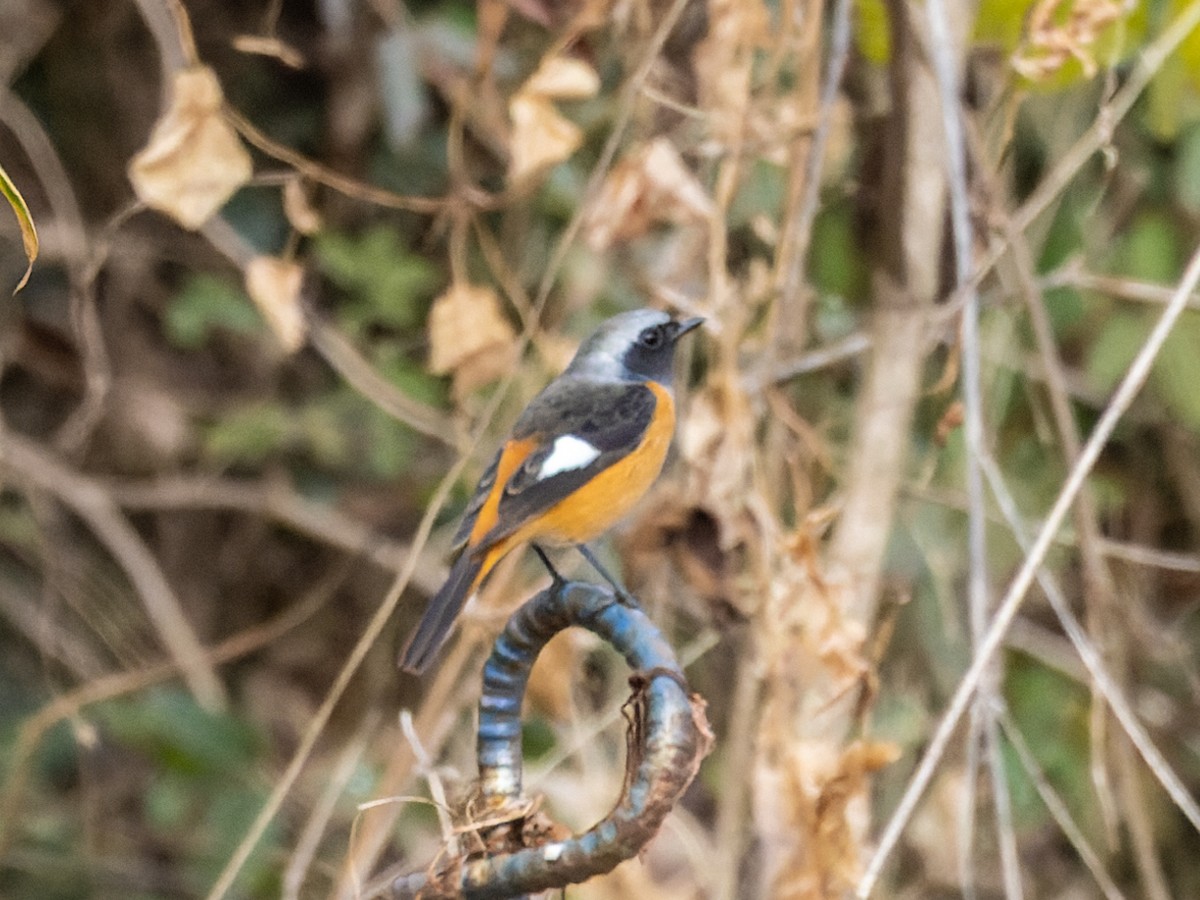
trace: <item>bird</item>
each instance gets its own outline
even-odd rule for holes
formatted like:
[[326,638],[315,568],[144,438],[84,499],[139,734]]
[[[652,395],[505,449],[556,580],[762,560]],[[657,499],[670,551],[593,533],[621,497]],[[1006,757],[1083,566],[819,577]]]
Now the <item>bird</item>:
[[564,371],[529,402],[479,481],[451,545],[457,554],[444,585],[432,598],[400,654],[400,669],[419,675],[433,662],[465,603],[501,559],[517,546],[530,542],[553,576],[559,578],[540,545],[575,545],[626,602],[633,601],[585,545],[609,529],[639,501],[661,472],[674,432],[673,364],[677,341],[703,323],[702,316],[679,320],[654,309],[635,309],[607,319],[584,342]]

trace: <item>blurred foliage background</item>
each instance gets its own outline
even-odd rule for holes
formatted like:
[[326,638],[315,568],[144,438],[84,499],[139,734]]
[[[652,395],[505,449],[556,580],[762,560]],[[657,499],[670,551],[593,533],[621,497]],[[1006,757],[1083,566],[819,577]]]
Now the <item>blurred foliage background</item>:
[[[717,748],[649,851],[571,897],[841,897],[858,882],[1025,551],[1007,513],[1035,532],[1200,242],[1200,8],[1184,0],[980,0],[976,3],[845,0],[318,0],[7,0],[0,8],[0,165],[27,203],[41,243],[28,285],[0,304],[0,887],[3,897],[356,897],[388,867],[423,868],[440,850],[448,821],[422,796],[457,804],[470,790],[478,664],[505,616],[546,579],[518,553],[496,572],[431,678],[398,675],[394,653],[440,580],[452,525],[493,448],[526,400],[565,365],[579,338],[610,313],[647,304],[709,317],[704,338],[684,354],[678,451],[649,501],[602,548],[674,641],[715,725]],[[1193,297],[1095,467],[918,807],[887,854],[876,897],[1200,897],[1200,315]],[[529,688],[526,782],[552,815],[579,830],[603,816],[623,783],[625,670],[587,635],[568,634],[550,645]],[[0,214],[0,286],[16,287],[27,264],[17,217]],[[1099,662],[1086,667],[1052,596],[1079,619]],[[947,150],[944,110],[961,117],[963,166]],[[974,481],[983,465],[1006,483],[1011,505]],[[955,259],[952,204],[971,251]],[[1139,734],[1109,704],[1114,690],[1126,698]],[[970,449],[963,422],[979,414],[981,443]]]

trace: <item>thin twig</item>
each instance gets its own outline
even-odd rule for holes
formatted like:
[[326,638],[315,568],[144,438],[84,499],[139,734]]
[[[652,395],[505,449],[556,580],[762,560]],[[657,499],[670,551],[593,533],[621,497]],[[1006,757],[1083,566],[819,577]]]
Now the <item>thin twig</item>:
[[59,428],[55,444],[61,452],[72,455],[81,450],[101,417],[112,381],[112,373],[95,302],[94,280],[88,277],[88,261],[91,249],[85,220],[66,168],[53,143],[39,119],[15,93],[0,85],[0,110],[2,119],[22,146],[44,190],[54,214],[60,237],[60,252],[66,261],[70,286],[70,317],[73,334],[77,342],[84,373],[84,397]]
[[[734,900],[746,894],[741,890],[740,868],[747,839],[746,818],[751,787],[751,778],[728,778],[718,796],[714,830],[715,855],[712,867],[714,883],[709,896],[714,900]],[[749,773],[753,771],[756,739],[756,724],[759,714],[763,681],[757,656],[749,651],[738,654],[730,705],[730,717],[723,749],[730,772]]]
[[[1010,233],[1011,256],[1034,335],[1054,422],[1068,467],[1078,458],[1081,443],[1075,418],[1071,409],[1064,368],[1056,346],[1052,324],[1043,298],[1035,285],[1035,268],[1031,251],[1023,234]],[[1072,513],[1084,570],[1085,597],[1094,631],[1104,630],[1106,616],[1116,610],[1116,589],[1100,548],[1099,512],[1090,485],[1084,484]],[[1119,823],[1107,768],[1108,754],[1103,739],[1105,714],[1102,704],[1094,702],[1090,719],[1092,742],[1090,769],[1107,835],[1112,844],[1116,843]]]
[[[852,0],[838,0],[833,10],[828,55],[819,101],[816,125],[807,147],[804,162],[802,192],[794,211],[785,224],[776,282],[781,304],[800,306],[812,232],[812,227],[819,206],[822,171],[833,120],[832,113],[846,68],[850,48]],[[804,16],[819,15],[819,6],[815,6]],[[802,309],[797,311],[796,321],[802,321]]]
[[[0,856],[4,856],[15,824],[19,822],[18,809],[30,773],[32,756],[43,738],[57,724],[78,714],[88,706],[138,691],[180,675],[181,671],[177,661],[168,661],[133,671],[120,672],[95,679],[57,697],[23,722],[9,758],[9,768],[0,793]],[[329,600],[337,584],[344,576],[344,570],[335,570],[317,584],[297,603],[273,619],[234,635],[205,652],[215,666],[243,656],[268,644],[304,622]]]
[[20,435],[8,432],[0,449],[0,466],[7,468],[21,480],[55,497],[81,517],[121,565],[140,598],[166,649],[178,663],[190,690],[200,704],[210,709],[222,707],[225,702],[224,690],[176,596],[155,558],[140,536],[99,483],[79,473]]
[[378,713],[372,713],[367,715],[359,726],[353,740],[349,741],[339,754],[331,770],[326,776],[325,783],[301,831],[283,874],[281,892],[282,900],[298,900],[308,871],[315,856],[326,828],[336,809],[336,805],[347,785],[357,770],[360,760],[378,723]]
[[450,813],[451,806],[445,790],[445,785],[438,772],[434,760],[424,746],[416,730],[411,710],[405,709],[400,711],[400,730],[413,756],[417,773],[424,778],[429,787],[429,792],[436,811],[443,839],[449,843],[454,842],[454,825]]
[[[206,477],[175,476],[146,482],[114,481],[107,486],[115,503],[129,509],[222,509],[239,511],[271,519],[297,532],[353,554],[359,554],[388,571],[399,572],[411,551],[409,545],[384,537],[364,523],[331,507],[309,500],[284,483],[270,480],[264,482]],[[422,560],[414,572],[413,583],[428,594],[436,591],[444,581],[446,571],[444,565]]]
[[[1163,757],[1141,724],[1114,678],[1110,675],[1100,651],[1090,639],[1072,611],[1070,605],[1055,581],[1045,569],[1039,569],[1037,580],[1095,686],[1108,703],[1118,721],[1152,773],[1196,829],[1200,832],[1200,808],[1178,776]],[[989,459],[987,471],[989,483],[1020,547],[1028,553],[1029,539],[1014,502],[997,467]],[[1153,856],[1152,849],[1145,845],[1146,823],[1134,823],[1130,829],[1133,841],[1143,841],[1143,846],[1134,848],[1140,857]],[[1139,862],[1152,894],[1156,885],[1162,883],[1161,866]],[[1121,784],[1126,793],[1127,807],[1133,809],[1128,791],[1131,774],[1124,755],[1119,755],[1118,760],[1127,770]],[[1159,889],[1155,896],[1163,896]]]
[[[1094,154],[1111,142],[1112,133],[1168,58],[1200,23],[1200,3],[1192,3],[1141,53],[1122,87],[1114,96],[1104,112],[1065,153],[1060,156],[1058,162],[1012,217],[1013,228],[1022,234],[1051,205]],[[1008,239],[1002,235],[992,243],[988,251],[976,266],[971,283],[976,288],[1008,251]]]
[[[470,458],[468,454],[462,454],[439,484],[418,527],[412,543],[413,551],[356,643],[312,719],[291,759],[253,822],[226,863],[208,894],[208,900],[216,900],[226,895],[233,886],[237,876],[274,818],[312,753],[339,700],[367,654],[379,638],[396,607],[416,568],[419,554],[426,544],[434,522],[452,488]],[[481,421],[486,425],[504,393],[500,390],[489,403],[489,409]]]
[[[1103,658],[1070,608],[1070,604],[1048,571],[1041,567],[1037,573],[1038,583],[1080,660],[1086,673],[1098,687],[1121,726],[1152,773],[1194,828],[1200,832],[1200,808],[1152,740],[1105,666]],[[1025,525],[1000,471],[991,457],[984,457],[984,473],[1001,512],[1022,552],[1031,552],[1031,542]],[[1078,670],[1057,665],[1029,641],[1012,644],[1073,678],[1083,679]]]
[[[946,150],[951,229],[954,249],[955,286],[965,291],[961,325],[962,389],[967,455],[965,476],[968,501],[968,605],[972,648],[977,648],[984,633],[991,604],[987,566],[986,502],[980,460],[988,452],[984,435],[978,291],[969,285],[974,243],[966,169],[965,133],[959,99],[958,54],[942,0],[928,0],[926,10],[929,21],[929,51],[940,92],[942,121]],[[978,693],[973,711],[964,803],[970,816],[963,821],[963,847],[969,854],[974,830],[974,796],[978,782],[976,768],[981,762],[976,738],[981,741],[992,785],[1004,891],[1009,900],[1019,900],[1023,894],[1005,770],[1000,757],[997,728],[993,714],[998,694],[999,672],[994,668]],[[962,874],[970,896],[974,893],[973,866],[963,859]]]
[[638,67],[623,86],[617,102],[617,113],[609,134],[585,185],[577,209],[559,239],[548,261],[534,301],[534,308],[539,315],[553,289],[567,256],[589,212],[590,205],[596,196],[614,160],[637,105],[636,101],[641,92],[664,45],[690,0],[674,0],[658,22]]
[[0,573],[0,616],[7,620],[8,626],[16,634],[22,635],[44,658],[61,664],[72,677],[82,680],[96,677],[105,670],[106,665],[87,642],[64,628],[55,628],[54,614],[47,609],[45,604],[34,597],[28,588],[9,575]]
[[[1037,580],[1088,674],[1098,687],[1117,719],[1151,771],[1196,830],[1200,833],[1200,807],[1188,792],[1187,788],[1165,759],[1141,724],[1131,704],[1107,669],[1101,654],[1075,616],[1063,592],[1045,568],[1039,568]],[[989,485],[1017,543],[1027,555],[1032,547],[1027,531],[1001,473],[990,458],[983,460]]]
[[308,316],[310,343],[333,369],[361,394],[398,421],[429,437],[436,439],[461,452],[460,431],[445,414],[404,394],[374,368],[337,329],[315,316]]
[[225,116],[246,141],[267,155],[291,166],[305,177],[351,198],[382,207],[424,214],[436,214],[455,204],[470,203],[480,208],[491,208],[498,205],[498,199],[477,188],[467,195],[462,194],[443,197],[424,197],[404,195],[350,178],[275,141],[264,133],[238,111],[227,105],[224,111]]
[[[479,656],[479,647],[472,641],[460,640],[451,647],[441,662],[433,683],[427,688],[414,721],[415,732],[422,737],[424,746],[433,754],[437,754],[451,733],[463,707],[474,705],[477,700],[478,681],[468,676]],[[353,837],[342,864],[338,882],[329,895],[336,900],[358,900],[360,885],[373,869],[392,834],[392,828],[402,807],[394,802],[364,809],[356,821]],[[416,760],[413,744],[397,734],[393,743],[395,749],[375,787],[376,796],[389,797],[398,795],[412,775]]]
[[[1042,292],[1056,288],[1068,287],[1105,294],[1117,298],[1161,306],[1170,300],[1173,292],[1170,286],[1132,278],[1086,272],[1076,260],[1038,278],[1035,283]],[[1187,302],[1190,309],[1200,309],[1200,295],[1195,295]]]
[[1068,807],[1050,783],[1009,711],[1005,708],[1000,711],[999,722],[1006,736],[1016,752],[1021,765],[1050,814],[1076,851],[1108,900],[1124,900],[1124,895],[1110,877],[1101,860],[1072,816]]
[[[1100,551],[1109,559],[1123,561],[1135,565],[1175,572],[1190,573],[1200,573],[1200,555],[1167,551],[1139,544],[1102,537],[1099,542]],[[965,496],[954,491],[907,487],[905,491],[907,496],[947,508],[962,511],[967,509]],[[1055,535],[1054,542],[1057,546],[1077,548],[1078,543],[1073,533],[1065,528],[1062,533]],[[989,522],[1003,521],[1002,517],[989,513]]]
[[[1024,562],[1005,595],[983,641],[952,699],[880,840],[857,889],[860,898],[868,896],[931,779],[951,737],[1022,602],[1053,540],[1083,484],[1116,426],[1142,387],[1163,344],[1186,307],[1188,298],[1200,281],[1200,252],[1199,248],[1192,256],[1175,294],[1131,365],[1080,454]],[[1200,23],[1200,3],[1192,8]],[[1200,829],[1200,816],[1192,824]],[[1179,805],[1186,815],[1189,808]]]

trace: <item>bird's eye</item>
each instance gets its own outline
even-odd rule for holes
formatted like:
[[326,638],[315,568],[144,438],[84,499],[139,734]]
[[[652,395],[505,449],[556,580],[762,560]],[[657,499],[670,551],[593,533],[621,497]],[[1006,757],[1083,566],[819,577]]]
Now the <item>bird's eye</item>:
[[661,326],[653,326],[645,329],[641,332],[638,338],[639,345],[647,349],[653,350],[659,347],[664,343],[665,337],[663,330]]

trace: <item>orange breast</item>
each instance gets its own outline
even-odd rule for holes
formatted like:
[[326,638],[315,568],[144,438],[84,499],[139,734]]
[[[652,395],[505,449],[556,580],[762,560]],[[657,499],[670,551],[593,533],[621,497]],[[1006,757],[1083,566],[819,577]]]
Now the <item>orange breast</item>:
[[607,530],[628,512],[643,496],[660,473],[674,432],[675,419],[673,401],[669,391],[657,383],[647,382],[657,401],[655,414],[643,438],[642,446],[598,474],[587,483],[503,542],[506,549],[524,541],[542,538],[565,543],[583,543],[591,540]]

